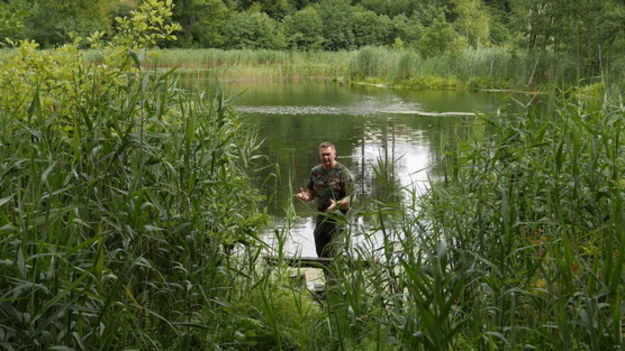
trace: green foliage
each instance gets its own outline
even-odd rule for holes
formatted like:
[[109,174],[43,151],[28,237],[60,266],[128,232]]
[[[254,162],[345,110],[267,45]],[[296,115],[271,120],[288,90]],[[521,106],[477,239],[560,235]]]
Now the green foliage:
[[259,2],[261,6],[261,11],[268,14],[271,18],[275,19],[280,20],[294,12],[293,6],[291,1],[283,0],[260,0]]
[[115,36],[111,40],[110,45],[114,47],[133,48],[131,49],[151,47],[156,45],[164,41],[175,40],[176,36],[173,33],[181,29],[180,25],[176,23],[169,23],[165,20],[171,18],[173,5],[172,0],[158,1],[160,0],[144,0],[136,10],[131,11],[129,17],[116,17],[115,21],[117,25]]
[[[440,165],[442,173],[425,196],[420,197],[410,191],[401,209],[381,199],[373,204],[375,210],[360,212],[363,217],[374,217],[372,229],[361,235],[361,244],[350,257],[339,255],[331,269],[336,281],[326,287],[323,319],[308,332],[323,343],[308,344],[312,350],[363,349],[381,350],[596,349],[623,348],[622,331],[625,324],[621,297],[625,288],[623,213],[625,194],[622,109],[618,103],[597,104],[565,90],[552,100],[543,99],[524,106],[506,106],[496,115],[479,117],[481,122],[466,142],[450,147]],[[392,165],[381,163],[375,169],[376,179],[384,185],[392,178]]]
[[[434,1],[384,0],[335,1],[323,0],[175,0],[174,19],[183,25],[178,34],[182,39],[175,45],[179,47],[224,48],[281,48],[345,50],[374,45],[391,46],[396,38],[402,39],[406,47],[416,47],[426,57],[432,57],[448,52],[468,48],[484,48],[492,44],[533,54],[544,52],[551,54],[554,68],[563,65],[575,67],[574,80],[602,74],[625,50],[622,22],[625,17],[625,5],[618,0],[573,2],[562,0],[546,1],[530,0],[438,0]],[[45,48],[71,42],[75,36],[85,37],[92,32],[101,32],[104,39],[112,37],[111,21],[120,15],[128,15],[139,1],[75,0],[59,2],[50,1],[6,0],[1,11],[0,30],[15,39],[34,39]],[[316,10],[321,19],[321,34],[318,33],[317,18],[312,12]],[[303,22],[311,25],[310,33],[304,30]],[[270,33],[263,36],[254,26]],[[293,17],[297,11],[307,10],[297,15],[297,22]],[[258,16],[267,15],[273,21]]]
[[188,1],[177,1],[172,19],[181,25],[180,43],[185,47],[222,47],[226,39],[223,32],[223,28],[226,24],[231,14],[231,10],[227,8],[221,0],[190,0]]
[[288,47],[296,49],[313,50],[321,49],[324,40],[322,35],[323,31],[323,25],[321,17],[315,8],[311,7],[308,7],[297,12],[291,16],[287,16],[282,23]]
[[515,37],[521,35],[514,27],[512,18],[509,7],[505,1],[495,1],[491,2],[486,2],[485,6],[490,16],[491,20],[489,24],[490,32],[490,42],[496,46],[513,45],[515,42]]
[[107,6],[108,2],[105,0],[69,0],[60,2],[52,1],[36,1],[23,9],[29,11],[29,15],[24,18],[25,30],[25,36],[29,39],[33,40],[47,47],[66,43],[72,41],[72,35],[86,36],[90,33],[97,31],[108,31],[110,28],[110,22],[107,13]]
[[498,89],[513,88],[504,81],[486,77],[473,77],[466,82],[466,86],[469,90],[474,91],[479,91],[485,89]]
[[331,50],[352,49],[355,44],[355,36],[354,36],[350,5],[348,0],[323,0],[316,6],[323,23],[323,34],[324,40],[323,45],[325,50]]
[[421,75],[410,79],[398,80],[394,82],[394,85],[404,87],[409,87],[413,89],[435,89],[433,90],[448,89],[458,87],[460,83],[457,78],[453,77],[443,77],[432,75]]
[[406,0],[391,1],[381,0],[363,0],[359,2],[360,7],[361,6],[380,15],[386,15],[389,17],[393,17],[404,14],[405,15],[409,15],[418,9],[420,2],[416,1]]
[[447,23],[443,17],[439,17],[431,26],[424,29],[421,37],[417,45],[419,53],[426,58],[439,56],[445,53],[460,50],[462,47],[462,40],[452,27]]
[[367,10],[353,11],[352,20],[354,38],[354,43],[356,47],[361,47],[370,45],[377,46],[390,44],[390,37],[388,36],[391,26],[391,21],[388,16],[378,16],[375,12]]
[[409,18],[403,15],[399,15],[392,20],[390,24],[389,33],[389,37],[394,38],[398,38],[402,40],[406,45],[411,47],[415,46],[419,39],[421,35],[423,28],[420,21],[412,17]]
[[27,14],[23,11],[17,11],[11,8],[7,4],[0,3],[0,39],[8,38],[11,39],[16,39],[15,36],[18,35],[23,28],[23,17]]
[[[330,79],[341,79],[345,77],[388,85],[401,85],[406,87],[425,88],[515,89],[520,90],[539,89],[554,79],[565,81],[574,75],[573,65],[551,66],[552,58],[548,56],[529,56],[497,48],[470,49],[459,51],[452,51],[442,55],[424,59],[414,50],[408,47],[394,51],[385,47],[365,47],[358,50],[349,52],[341,51],[336,52],[306,51],[301,52],[260,50],[182,50],[178,49],[156,50],[149,64],[160,66],[180,66],[189,74],[197,74],[197,67],[201,66],[208,76],[217,79],[230,79],[243,77],[268,80],[293,81],[323,77]],[[93,57],[97,57],[97,52],[93,52]],[[569,78],[564,78],[566,73]]]
[[525,32],[525,48],[532,50],[550,50],[556,53],[563,53],[577,60],[577,65],[580,70],[581,76],[586,76],[599,73],[606,54],[612,51],[615,40],[622,36],[623,27],[620,25],[625,17],[625,4],[618,1],[583,1],[572,3],[564,1],[541,2],[527,0],[516,3],[512,13],[517,16],[515,23],[519,31]]
[[405,48],[405,46],[404,42],[401,38],[397,37],[396,37],[393,42],[392,46],[391,47],[395,50],[401,50]]
[[388,63],[389,57],[385,54],[386,50],[378,47],[366,47],[359,50],[352,61],[350,63],[351,79],[359,79],[371,77],[382,77],[389,73],[390,73]]
[[454,23],[458,26],[460,32],[467,38],[470,45],[475,48],[478,48],[485,43],[488,43],[490,36],[490,26],[489,24],[491,21],[488,14],[482,4],[479,0],[454,0],[455,5],[454,10],[458,17]]
[[279,49],[284,48],[286,44],[283,34],[275,21],[265,14],[256,12],[250,13],[235,13],[223,30],[227,35],[225,46],[230,49]]
[[420,24],[426,27],[430,27],[438,20],[442,17],[447,18],[449,14],[449,10],[448,5],[440,1],[436,1],[432,2],[417,2],[415,11],[413,12],[411,17],[415,18]]
[[87,64],[76,44],[49,51],[38,51],[33,42],[23,41],[17,51],[1,56],[0,95],[4,96],[0,104],[0,254],[3,258],[0,268],[0,329],[4,349],[188,349],[207,345],[210,319],[204,312],[214,308],[217,300],[227,300],[236,275],[233,262],[246,260],[234,255],[234,249],[256,246],[256,234],[266,218],[257,207],[259,197],[251,187],[247,169],[256,145],[252,134],[246,131],[221,94],[212,99],[180,91],[171,78],[173,74],[143,71],[141,45],[153,45],[157,39],[171,37],[172,25],[166,24],[172,4],[149,1],[134,11],[131,18],[120,19],[119,37],[110,41],[120,46],[105,47],[105,64]]
[[216,333],[212,341],[215,345],[230,345],[233,349],[282,350],[296,350],[305,349],[311,336],[306,333],[307,329],[314,327],[313,321],[317,318],[322,318],[322,314],[319,308],[309,296],[308,292],[296,287],[285,287],[282,280],[275,280],[281,274],[274,271],[269,277],[268,272],[263,276],[259,277],[259,286],[240,297],[240,301],[235,301],[226,304],[222,303],[218,316],[221,320],[223,330]]

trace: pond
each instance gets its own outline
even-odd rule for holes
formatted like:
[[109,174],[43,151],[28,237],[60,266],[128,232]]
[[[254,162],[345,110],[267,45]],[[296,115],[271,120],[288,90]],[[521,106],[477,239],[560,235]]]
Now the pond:
[[[429,178],[436,176],[436,165],[448,147],[464,137],[469,132],[477,116],[419,115],[418,111],[436,114],[451,112],[494,112],[505,97],[494,93],[476,93],[456,90],[434,91],[403,90],[329,82],[310,81],[294,83],[251,82],[221,83],[221,89],[229,96],[236,96],[234,103],[238,111],[246,116],[249,124],[256,130],[262,142],[259,152],[278,166],[259,171],[255,176],[261,189],[268,200],[269,210],[275,221],[269,233],[285,225],[285,209],[292,203],[298,218],[292,226],[286,248],[287,253],[305,256],[316,256],[313,239],[314,207],[292,196],[301,187],[305,187],[310,168],[318,163],[317,146],[325,140],[335,143],[339,161],[347,166],[355,176],[356,188],[360,201],[379,199],[386,201],[402,201],[410,191],[422,194],[427,188]],[[203,81],[196,76],[182,81],[197,88],[213,89],[208,79]],[[391,172],[387,179],[393,183],[381,186],[374,170],[381,168]],[[273,235],[267,234],[267,239],[271,245]]]

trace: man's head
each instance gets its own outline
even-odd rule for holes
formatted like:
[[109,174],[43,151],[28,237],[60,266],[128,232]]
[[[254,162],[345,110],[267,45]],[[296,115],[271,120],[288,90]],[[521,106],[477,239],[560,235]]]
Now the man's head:
[[324,142],[319,145],[318,149],[319,153],[319,158],[325,169],[330,169],[334,167],[336,163],[336,149],[334,144],[330,142]]

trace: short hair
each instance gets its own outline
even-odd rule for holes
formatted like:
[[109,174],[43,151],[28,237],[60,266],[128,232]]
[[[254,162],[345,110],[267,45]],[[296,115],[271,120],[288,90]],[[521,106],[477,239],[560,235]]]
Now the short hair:
[[336,149],[335,145],[331,142],[326,141],[324,142],[323,142],[319,145],[318,150],[321,150],[323,148],[327,148],[331,147],[332,148],[336,151]]

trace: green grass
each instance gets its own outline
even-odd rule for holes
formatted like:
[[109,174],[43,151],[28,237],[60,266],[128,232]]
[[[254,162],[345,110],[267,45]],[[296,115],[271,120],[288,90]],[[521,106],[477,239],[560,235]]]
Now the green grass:
[[[306,79],[346,80],[353,82],[375,82],[379,84],[420,89],[466,89],[475,90],[488,89],[547,90],[554,84],[579,85],[583,77],[572,61],[546,53],[527,53],[501,48],[468,49],[431,58],[423,58],[415,50],[407,49],[396,50],[383,47],[366,47],[353,51],[326,52],[322,51],[301,52],[297,51],[247,50],[192,49],[172,49],[154,50],[150,64],[159,67],[175,67],[213,76],[222,80],[255,80],[296,81]],[[620,62],[609,66],[614,76],[621,76]],[[91,60],[98,62],[98,51],[87,51],[87,57]]]

